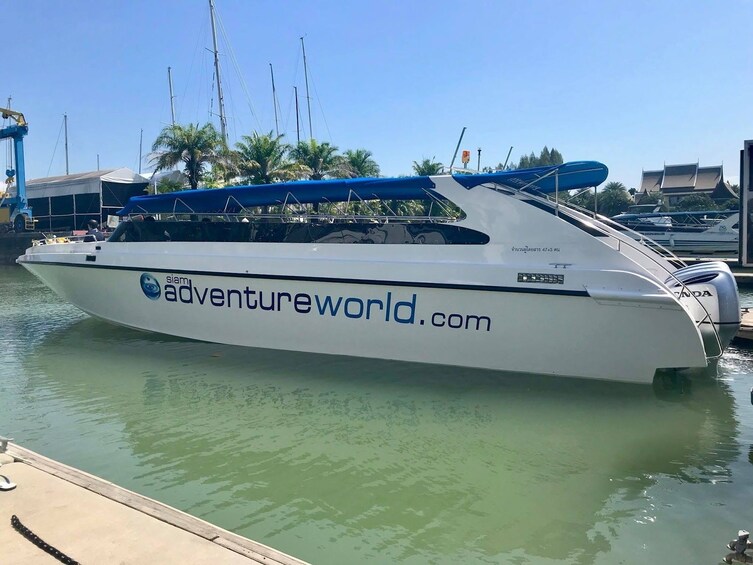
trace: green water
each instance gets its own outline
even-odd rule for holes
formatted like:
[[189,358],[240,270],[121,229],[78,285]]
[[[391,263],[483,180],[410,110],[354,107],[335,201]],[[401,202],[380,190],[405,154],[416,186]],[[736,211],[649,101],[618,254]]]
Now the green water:
[[644,387],[520,376],[400,363],[245,349],[193,342],[114,327],[92,319],[63,302],[20,268],[0,268],[0,432],[25,446],[159,500],[228,529],[317,564],[394,563],[716,563],[738,528],[753,528],[753,409],[748,398],[753,379],[753,352],[731,348],[720,365],[719,376]]

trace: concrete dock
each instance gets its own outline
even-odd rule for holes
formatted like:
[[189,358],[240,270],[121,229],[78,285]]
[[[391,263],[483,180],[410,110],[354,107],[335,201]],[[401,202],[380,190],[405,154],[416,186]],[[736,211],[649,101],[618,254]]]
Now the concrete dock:
[[[47,543],[75,561],[84,564],[107,563],[116,564],[173,563],[246,565],[253,564],[280,565],[306,565],[305,562],[266,546],[225,530],[156,501],[119,487],[114,484],[10,443],[5,453],[0,453],[0,474],[17,485],[12,491],[0,490],[0,562],[4,565],[52,564],[61,562],[21,535],[11,524],[11,517],[16,515],[23,525]],[[0,487],[6,481],[0,476]]]

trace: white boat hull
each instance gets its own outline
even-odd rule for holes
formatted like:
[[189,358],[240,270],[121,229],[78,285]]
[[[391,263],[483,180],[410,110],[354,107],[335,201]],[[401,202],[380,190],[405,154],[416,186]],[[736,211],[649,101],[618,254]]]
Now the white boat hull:
[[[227,220],[202,226],[200,221],[179,222],[170,218],[122,224],[108,242],[35,245],[18,261],[64,298],[94,316],[126,326],[199,340],[246,346],[471,367],[498,370],[650,384],[657,369],[707,367],[707,359],[720,356],[740,321],[735,280],[724,263],[678,270],[671,262],[597,219],[510,186],[492,185],[495,175],[460,178],[441,176],[418,180],[466,213],[442,227],[428,216],[419,223],[421,238],[410,235],[411,221],[397,217],[329,224],[333,231],[322,240],[322,217],[305,224],[284,215],[272,227],[262,218],[240,229]],[[323,181],[319,184],[266,187],[266,191],[299,191],[302,199],[323,184],[329,188],[317,198],[346,197],[334,190],[347,181]],[[229,193],[201,191],[184,194],[187,199],[219,198],[225,207],[232,197],[258,198],[258,187]],[[361,181],[371,198],[375,185],[389,184],[404,190],[402,179]],[[597,171],[602,182],[606,167],[588,162],[568,166],[581,171]],[[368,244],[359,236],[373,231],[385,237],[369,236]]]
[[669,234],[662,232],[649,232],[641,232],[637,239],[646,238],[652,240],[660,245],[681,256],[708,255],[714,255],[722,257],[734,257],[738,255],[739,241],[737,235],[732,233],[724,234],[709,234],[677,233]]
[[[93,316],[125,326],[198,340],[245,346],[474,367],[497,370],[644,383],[650,383],[657,369],[707,365],[700,334],[684,309],[667,302],[664,308],[653,308],[633,297],[548,294],[536,292],[474,289],[427,284],[419,286],[397,282],[376,285],[365,281],[331,282],[245,276],[237,273],[218,275],[139,269],[56,264],[27,261],[21,263],[63,297]],[[140,281],[144,274],[159,286],[159,296],[147,297]]]

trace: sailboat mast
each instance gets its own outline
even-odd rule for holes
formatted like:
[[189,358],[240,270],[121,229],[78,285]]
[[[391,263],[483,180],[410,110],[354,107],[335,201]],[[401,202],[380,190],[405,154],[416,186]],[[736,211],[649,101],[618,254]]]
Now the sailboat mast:
[[68,141],[68,125],[67,114],[64,114],[64,119],[65,141],[65,153],[66,171],[66,175],[70,174],[69,173],[69,164]]
[[300,130],[299,109],[298,94],[298,90],[296,86],[294,86],[295,97],[296,119],[297,142],[300,143]]
[[141,174],[141,170],[143,157],[142,158],[143,138],[143,128],[141,128],[140,133],[139,154],[139,158],[138,173]]
[[226,144],[228,140],[226,128],[226,120],[224,108],[224,100],[222,92],[220,72],[220,68],[216,33],[214,0],[209,0],[211,25],[214,51],[214,58],[215,72],[217,80],[218,100],[219,106],[220,122],[222,139]]
[[274,109],[275,123],[276,134],[279,138],[279,129],[278,120],[277,103],[274,76],[272,64],[270,62],[269,67],[270,65],[271,81],[272,85],[273,105]]
[[310,101],[309,86],[307,68],[307,62],[305,49],[304,38],[302,37],[300,38],[302,47],[303,55],[304,70],[306,89],[306,97],[307,101],[308,115],[309,129],[310,139],[313,139],[313,133],[311,115]]
[[167,70],[168,72],[169,91],[170,97],[170,104],[172,125],[175,126],[175,114],[174,103],[173,86],[171,72],[171,67],[168,66]]

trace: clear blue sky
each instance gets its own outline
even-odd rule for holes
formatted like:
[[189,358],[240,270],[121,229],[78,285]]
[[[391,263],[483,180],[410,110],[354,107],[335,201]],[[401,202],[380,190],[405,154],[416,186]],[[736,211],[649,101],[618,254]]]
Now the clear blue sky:
[[[594,0],[586,2],[330,1],[215,0],[224,31],[219,38],[231,144],[255,129],[269,131],[275,127],[268,64],[273,63],[281,110],[281,130],[294,142],[296,135],[292,88],[299,86],[302,123],[308,136],[304,79],[299,37],[304,35],[309,63],[314,136],[344,149],[369,148],[386,175],[408,174],[413,161],[430,156],[448,165],[462,127],[468,127],[462,149],[482,149],[482,167],[503,161],[510,146],[514,146],[512,160],[546,145],[558,148],[567,160],[595,159],[610,166],[610,178],[636,187],[643,169],[660,168],[665,163],[725,164],[725,178],[736,180],[741,142],[753,136],[753,0],[671,2]],[[213,75],[207,0],[72,0],[5,3],[4,79],[0,102],[12,95],[12,106],[24,112],[31,127],[26,142],[27,178],[65,174],[61,116],[68,113],[70,172],[95,170],[99,153],[102,168],[126,166],[138,171],[139,131],[143,128],[145,158],[141,170],[149,170],[146,154],[161,128],[171,122],[166,67],[172,66],[178,122],[206,122],[210,117]]]

